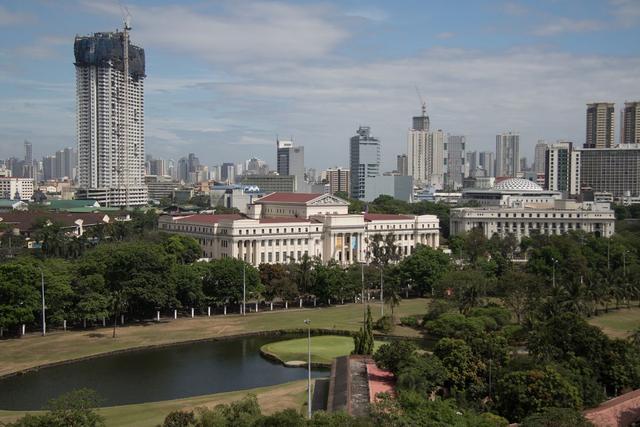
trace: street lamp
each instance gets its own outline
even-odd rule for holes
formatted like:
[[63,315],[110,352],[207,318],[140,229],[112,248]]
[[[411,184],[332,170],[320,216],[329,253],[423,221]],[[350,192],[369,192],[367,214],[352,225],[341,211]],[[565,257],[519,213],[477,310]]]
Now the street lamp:
[[381,310],[381,317],[384,317],[384,303],[383,284],[383,266],[381,263],[380,268],[380,290]]
[[305,319],[304,322],[307,326],[308,332],[308,418],[311,419],[312,413],[311,388],[311,352],[310,329],[310,323],[311,323],[310,319]]
[[243,262],[243,302],[242,315],[245,316],[246,314],[246,263]]

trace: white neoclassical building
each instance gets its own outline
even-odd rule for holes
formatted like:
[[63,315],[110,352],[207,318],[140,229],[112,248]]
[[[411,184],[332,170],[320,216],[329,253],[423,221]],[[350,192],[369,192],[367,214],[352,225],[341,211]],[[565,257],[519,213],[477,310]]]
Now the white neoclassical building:
[[439,247],[439,219],[433,215],[348,214],[348,202],[329,194],[291,193],[272,193],[255,201],[248,206],[248,214],[209,215],[199,214],[180,216],[161,216],[158,227],[163,231],[191,236],[199,241],[205,258],[216,259],[227,257],[242,259],[256,266],[262,263],[282,263],[300,260],[304,255],[320,257],[325,262],[333,259],[344,265],[368,261],[373,236],[377,234],[385,235],[392,233],[402,256],[411,254],[419,243],[435,248]]
[[480,228],[488,239],[495,234],[505,236],[510,233],[515,235],[518,241],[524,236],[535,234],[561,234],[574,230],[580,230],[604,237],[611,237],[615,230],[615,214],[608,203],[588,202],[579,202],[572,200],[562,200],[558,192],[545,191],[535,183],[520,178],[512,178],[501,182],[492,189],[486,190],[470,190],[463,195],[466,200],[474,200],[480,203],[481,207],[456,208],[451,210],[450,219],[450,234],[454,235]]

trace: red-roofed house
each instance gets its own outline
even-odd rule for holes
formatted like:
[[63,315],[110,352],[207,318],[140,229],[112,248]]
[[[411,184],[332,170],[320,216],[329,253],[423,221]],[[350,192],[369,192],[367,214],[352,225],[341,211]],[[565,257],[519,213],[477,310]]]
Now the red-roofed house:
[[305,255],[318,257],[326,261],[333,259],[345,265],[369,260],[371,242],[374,235],[392,233],[395,237],[396,245],[402,256],[410,255],[419,243],[436,248],[439,244],[439,221],[435,215],[348,214],[348,202],[329,194],[293,193],[272,193],[255,201],[248,206],[247,215],[210,215],[162,216],[159,221],[159,228],[167,232],[190,235],[199,241],[205,258],[217,258],[232,257],[242,259],[252,264],[298,261]]

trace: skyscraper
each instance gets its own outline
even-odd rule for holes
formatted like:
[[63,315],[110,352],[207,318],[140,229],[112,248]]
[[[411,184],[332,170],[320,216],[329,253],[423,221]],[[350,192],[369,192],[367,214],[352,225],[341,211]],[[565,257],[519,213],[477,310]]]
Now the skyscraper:
[[89,36],[76,37],[74,45],[76,76],[78,165],[79,190],[75,197],[94,199],[109,206],[145,205],[148,199],[144,182],[144,105],[143,101],[145,70],[145,57],[143,48],[132,45],[129,40],[128,23],[123,31],[95,33]]
[[396,171],[397,171],[399,175],[404,176],[410,175],[408,173],[408,156],[405,154],[400,154],[402,155],[397,155],[397,160]]
[[581,152],[573,149],[573,143],[569,142],[559,142],[554,144],[550,144],[547,149],[545,155],[545,188],[549,190],[562,192],[564,197],[571,195],[577,195],[580,191],[580,158]]
[[519,134],[517,133],[508,132],[496,135],[496,168],[495,172],[497,177],[516,177],[520,171],[519,142]]
[[444,184],[445,165],[445,134],[441,129],[430,133],[430,121],[429,117],[426,113],[426,106],[423,102],[422,107],[421,115],[413,117],[412,126],[408,133],[407,146],[407,157],[408,175],[413,177],[414,185],[421,186],[432,186],[439,189],[443,188]]
[[466,176],[470,175],[473,170],[477,169],[478,165],[478,155],[477,151],[472,151],[470,152],[466,152],[466,169],[465,176]]
[[447,139],[447,166],[445,183],[447,187],[454,190],[462,187],[465,173],[465,168],[466,156],[465,152],[466,146],[466,137],[462,135],[449,135]]
[[408,131],[407,146],[407,157],[408,175],[413,177],[414,181],[417,185],[422,185],[427,183],[428,167],[428,153],[429,127],[430,123],[429,118],[426,113],[426,106],[423,102],[422,109],[422,115],[413,117],[412,128]]
[[495,154],[489,151],[479,152],[479,164],[486,172],[487,177],[495,177]]
[[350,149],[351,197],[357,199],[363,199],[365,196],[365,177],[375,177],[380,175],[380,140],[371,136],[370,127],[366,127],[360,126],[356,135],[350,139]]
[[338,167],[326,169],[325,173],[327,182],[329,185],[329,191],[332,195],[337,192],[344,192],[348,194],[350,189],[349,182],[350,171],[347,169]]
[[24,160],[26,164],[32,164],[33,162],[33,158],[32,145],[29,141],[25,140],[24,143],[25,152],[25,156]]
[[305,167],[304,166],[304,146],[294,146],[293,141],[291,140],[283,140],[277,139],[276,143],[277,147],[277,171],[279,175],[290,175],[295,176],[296,187],[296,191],[300,191],[304,186]]
[[586,123],[586,136],[584,148],[608,148],[614,145],[614,103],[601,102],[597,103],[587,104]]
[[636,101],[634,102],[625,102],[625,106],[623,111],[621,137],[621,142],[624,144],[640,143],[640,101]]
[[546,151],[549,145],[543,140],[539,140],[535,147],[534,158],[534,162],[533,169],[535,173],[540,174],[545,174],[545,159]]

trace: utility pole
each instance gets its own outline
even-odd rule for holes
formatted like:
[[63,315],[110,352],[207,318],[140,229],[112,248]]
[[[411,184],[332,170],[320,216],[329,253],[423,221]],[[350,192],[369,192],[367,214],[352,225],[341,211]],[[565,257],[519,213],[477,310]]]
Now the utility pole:
[[45,312],[46,308],[45,303],[45,296],[44,277],[42,269],[41,271],[41,285],[42,307],[42,336],[46,336],[46,319]]

